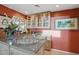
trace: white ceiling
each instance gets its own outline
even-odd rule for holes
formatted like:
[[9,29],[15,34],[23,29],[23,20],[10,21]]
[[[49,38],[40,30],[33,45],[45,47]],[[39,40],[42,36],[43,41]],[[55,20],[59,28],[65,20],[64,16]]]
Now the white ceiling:
[[79,8],[79,4],[59,4],[59,7],[56,7],[56,4],[39,4],[40,7],[35,7],[34,4],[4,4],[4,6],[6,6],[19,12],[27,15],[28,14],[32,14],[41,12],[50,11],[54,12],[55,11],[67,10],[68,9]]

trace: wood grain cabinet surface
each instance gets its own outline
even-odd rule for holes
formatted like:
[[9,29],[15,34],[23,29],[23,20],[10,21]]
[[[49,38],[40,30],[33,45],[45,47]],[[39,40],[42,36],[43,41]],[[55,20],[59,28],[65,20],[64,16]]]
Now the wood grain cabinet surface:
[[51,41],[49,40],[47,40],[39,50],[36,54],[37,55],[45,55],[46,53],[46,51],[51,51]]

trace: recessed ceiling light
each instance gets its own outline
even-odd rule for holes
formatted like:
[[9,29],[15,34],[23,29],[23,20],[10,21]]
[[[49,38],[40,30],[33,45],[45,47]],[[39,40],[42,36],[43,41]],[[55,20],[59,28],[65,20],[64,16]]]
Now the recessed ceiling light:
[[61,7],[58,5],[56,5],[56,7]]
[[37,4],[33,6],[37,7],[41,7]]

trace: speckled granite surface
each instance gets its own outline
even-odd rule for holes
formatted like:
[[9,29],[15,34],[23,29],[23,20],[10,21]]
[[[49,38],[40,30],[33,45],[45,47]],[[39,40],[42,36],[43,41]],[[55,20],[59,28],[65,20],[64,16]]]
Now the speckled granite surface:
[[31,44],[14,44],[13,46],[17,47],[17,48],[21,50],[19,51],[25,52],[23,53],[34,54],[39,50],[46,40],[40,40],[39,42]]
[[[34,55],[41,47],[44,43],[46,40],[43,39],[42,40],[39,40],[39,42],[36,43],[33,43],[33,44],[14,44],[10,46],[10,51],[9,51],[9,45],[7,43],[4,43],[4,42],[0,42],[0,48],[2,47],[2,50],[0,49],[0,56],[2,54],[2,55],[9,55],[9,52],[11,55]],[[5,48],[4,48],[5,47]],[[4,49],[3,48],[4,48]]]

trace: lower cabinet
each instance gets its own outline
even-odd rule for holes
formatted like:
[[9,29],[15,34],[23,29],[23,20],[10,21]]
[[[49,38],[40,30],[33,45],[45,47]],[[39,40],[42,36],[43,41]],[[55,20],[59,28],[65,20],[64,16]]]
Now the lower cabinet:
[[50,51],[51,49],[51,40],[47,40],[44,46],[44,50]]
[[41,49],[35,54],[38,55],[44,55],[44,47],[39,48]]
[[44,44],[39,50],[36,54],[37,55],[44,55],[48,53],[45,51],[49,51],[47,52],[51,51],[51,41],[49,40],[47,40]]

